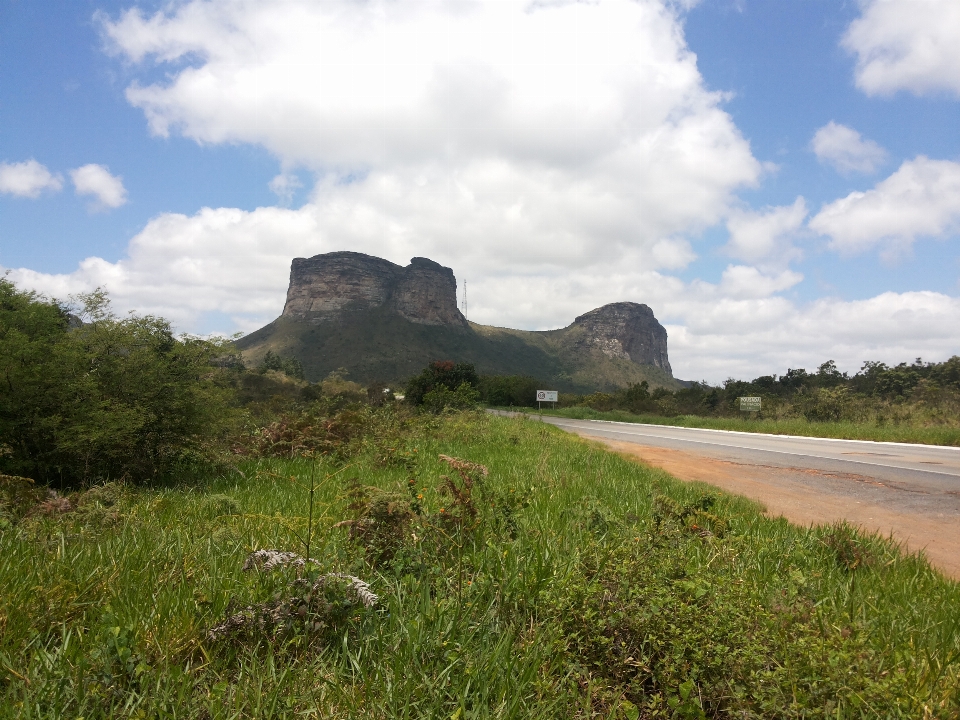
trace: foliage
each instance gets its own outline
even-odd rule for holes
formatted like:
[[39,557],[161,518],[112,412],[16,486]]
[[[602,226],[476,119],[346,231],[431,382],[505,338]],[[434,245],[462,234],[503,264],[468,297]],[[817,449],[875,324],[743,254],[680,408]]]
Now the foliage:
[[532,377],[519,375],[503,376],[484,375],[479,378],[478,389],[480,393],[480,400],[487,405],[501,407],[536,407],[536,394],[537,390],[546,388],[545,383]]
[[480,394],[469,382],[463,382],[453,391],[442,385],[438,385],[424,396],[422,405],[424,409],[436,414],[446,410],[462,410],[475,408],[480,401]]
[[127,478],[138,480],[160,476],[185,463],[210,461],[216,454],[215,442],[230,426],[228,377],[234,370],[223,367],[222,358],[231,351],[225,342],[174,336],[169,323],[156,317],[131,315],[121,319],[111,314],[107,297],[101,290],[82,297],[81,323],[62,306],[30,292],[20,291],[6,279],[0,279],[0,374],[5,388],[0,398],[0,434],[8,450],[0,459],[0,470],[49,483],[76,484],[103,478]]
[[355,405],[333,411],[330,403],[317,403],[303,410],[286,413],[267,425],[254,429],[237,437],[233,446],[233,452],[240,456],[289,458],[331,455],[339,457],[349,456],[356,448],[353,444],[361,437],[370,418],[370,408]]
[[269,349],[265,354],[257,370],[260,374],[264,374],[268,371],[277,371],[296,379],[304,379],[304,372],[300,360],[293,358],[284,358]]
[[[586,408],[603,413],[631,413],[644,416],[647,423],[653,418],[740,418],[739,397],[760,396],[763,408],[756,419],[783,421],[803,419],[811,423],[854,423],[860,426],[908,426],[916,428],[960,427],[960,355],[942,363],[925,363],[920,359],[909,365],[905,363],[890,367],[880,362],[866,361],[856,375],[841,373],[832,360],[821,364],[814,374],[802,369],[790,369],[782,376],[761,376],[750,381],[728,380],[719,386],[696,382],[676,392],[659,387],[651,392],[645,381],[612,393],[597,392],[589,395],[560,394],[559,408]],[[818,434],[812,427],[800,434]]]
[[419,374],[408,381],[405,392],[406,401],[416,406],[422,405],[429,393],[442,387],[451,392],[456,392],[465,382],[475,389],[479,384],[479,379],[473,365],[468,363],[454,363],[450,361],[437,361],[432,363]]
[[323,394],[328,397],[340,397],[350,401],[358,402],[365,398],[366,394],[363,387],[359,384],[345,379],[349,373],[343,367],[329,373],[329,374],[320,384]]
[[[164,487],[109,485],[63,496],[73,510],[47,513],[29,509],[0,536],[0,718],[227,717],[441,718],[956,717],[960,714],[959,587],[890,542],[846,526],[803,528],[767,518],[750,502],[674,480],[539,423],[477,414],[415,414],[391,404],[363,411],[350,447],[349,467],[337,456],[244,459],[231,473]],[[292,553],[313,521],[318,526],[310,562]],[[112,512],[115,519],[98,525],[78,507]],[[311,517],[305,490],[316,476],[316,511]],[[331,421],[347,410],[330,405],[315,418]]]

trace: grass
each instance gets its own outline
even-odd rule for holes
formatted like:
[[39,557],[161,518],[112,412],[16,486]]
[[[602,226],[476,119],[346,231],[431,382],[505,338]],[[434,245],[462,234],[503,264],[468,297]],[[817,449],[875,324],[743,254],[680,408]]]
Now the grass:
[[[320,460],[254,460],[204,482],[100,493],[74,513],[30,516],[0,531],[0,717],[437,718],[960,717],[960,587],[889,541],[842,526],[807,529],[765,518],[755,504],[642,467],[547,425],[466,412],[439,418],[393,419],[372,429],[346,458]],[[294,625],[285,630],[211,642],[206,632],[239,607],[288,597],[297,569],[242,572],[243,560],[256,548],[303,551],[311,478],[315,478],[311,579],[328,572],[350,573],[370,583],[380,602],[370,609],[334,598],[323,607],[321,631]],[[465,485],[441,453],[487,466],[472,495],[456,501],[444,476],[466,497]],[[375,535],[334,526],[348,518]]]
[[[764,418],[713,418],[691,415],[668,417],[649,415],[638,415],[622,410],[600,411],[585,407],[571,407],[552,410],[544,409],[543,414],[558,417],[638,423],[785,435],[937,445],[960,446],[960,427],[921,427],[904,424],[879,426],[874,424],[845,421],[809,421],[803,418],[770,419]],[[534,414],[535,410],[523,409],[520,411]]]

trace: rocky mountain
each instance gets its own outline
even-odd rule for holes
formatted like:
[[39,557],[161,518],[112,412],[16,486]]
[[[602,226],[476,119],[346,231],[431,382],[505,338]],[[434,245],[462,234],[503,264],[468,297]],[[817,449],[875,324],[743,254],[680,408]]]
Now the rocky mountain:
[[293,260],[284,311],[278,319],[237,342],[248,364],[256,365],[268,350],[301,360],[308,378],[315,381],[344,366],[353,380],[398,382],[420,371],[427,363],[440,359],[473,362],[480,373],[532,375],[565,391],[614,390],[646,379],[652,386],[679,387],[681,383],[673,378],[667,352],[667,333],[647,305],[629,302],[612,303],[579,316],[566,328],[548,331],[523,331],[469,323],[457,307],[456,281],[452,270],[425,258],[413,258],[406,268],[379,258],[353,252],[335,252]]
[[354,252],[343,251],[318,255],[308,259],[295,258],[292,262],[289,288],[282,316],[315,324],[337,319],[346,311],[385,307],[405,319],[418,324],[467,328],[467,321],[457,307],[456,281],[452,270],[426,258],[414,257],[408,267],[401,267],[386,260]]

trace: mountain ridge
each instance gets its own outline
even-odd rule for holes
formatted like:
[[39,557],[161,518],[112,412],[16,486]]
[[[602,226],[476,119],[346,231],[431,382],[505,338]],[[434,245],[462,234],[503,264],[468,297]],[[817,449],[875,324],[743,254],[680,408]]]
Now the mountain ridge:
[[553,330],[528,331],[469,323],[456,306],[456,279],[452,270],[426,258],[413,258],[406,268],[379,258],[345,250],[292,260],[290,281],[283,313],[275,321],[236,341],[248,364],[257,364],[268,351],[300,360],[307,378],[315,381],[340,368],[346,368],[351,378],[360,382],[401,382],[435,360],[471,361],[480,373],[530,375],[565,391],[615,390],[645,380],[652,387],[680,388],[684,383],[673,378],[667,350],[667,333],[648,306],[631,302],[612,303],[578,315],[570,326]]

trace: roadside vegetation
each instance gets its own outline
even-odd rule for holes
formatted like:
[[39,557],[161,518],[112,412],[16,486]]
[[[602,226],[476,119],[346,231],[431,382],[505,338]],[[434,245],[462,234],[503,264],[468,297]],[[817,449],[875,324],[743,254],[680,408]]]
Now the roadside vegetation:
[[[729,379],[717,388],[704,383],[694,383],[678,392],[660,388],[652,390],[644,382],[615,393],[598,392],[588,395],[561,393],[557,407],[543,408],[546,414],[582,419],[597,419],[780,434],[948,445],[960,445],[960,355],[941,363],[926,363],[920,360],[891,367],[879,362],[866,362],[854,376],[839,372],[832,360],[821,365],[816,373],[794,368],[782,376],[763,376],[748,382]],[[491,406],[536,408],[535,395],[528,391],[505,402],[491,395]],[[739,397],[761,397],[762,411],[751,416],[739,410]],[[522,379],[506,378],[496,380],[501,384],[516,383]]]
[[[143,462],[133,450],[99,466],[82,453],[47,455],[42,434],[32,455],[8,439],[10,426],[29,438],[29,426],[5,424],[0,482],[0,718],[300,718],[960,718],[960,587],[891,541],[844,525],[804,528],[765,518],[757,504],[638,465],[542,423],[491,416],[476,409],[485,382],[467,366],[436,362],[410,383],[422,402],[397,402],[393,390],[378,384],[364,388],[335,371],[322,383],[306,383],[283,357],[246,370],[225,344],[170,336],[165,346],[150,342],[170,328],[156,319],[103,317],[99,331],[117,339],[106,356],[114,369],[85,384],[71,379],[76,407],[92,402],[106,428],[125,425],[109,413],[153,419],[126,437],[134,448],[155,447],[146,427],[167,427],[179,405],[162,405],[157,390],[134,400],[114,385],[135,368],[153,368],[141,388],[155,381],[186,406],[205,397],[217,417],[162,434],[160,459]],[[48,352],[19,358],[58,357],[57,343],[82,343],[93,321],[80,324],[63,307],[6,285],[0,337],[5,370],[54,407],[62,390],[25,372],[8,350],[46,339]],[[48,333],[34,332],[20,314],[49,313]],[[99,365],[65,364],[64,377]],[[150,331],[126,334],[126,322]],[[4,423],[17,415],[4,405]]]

